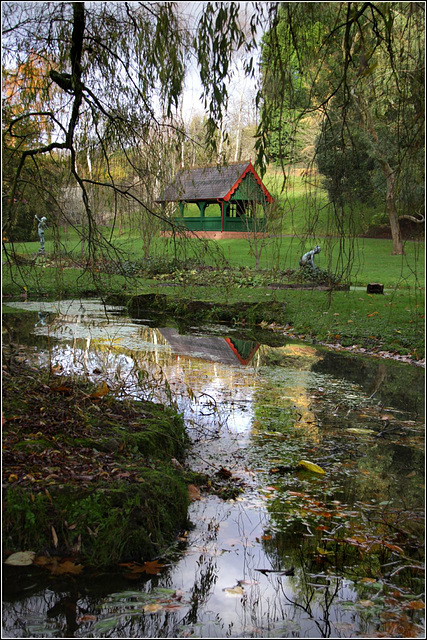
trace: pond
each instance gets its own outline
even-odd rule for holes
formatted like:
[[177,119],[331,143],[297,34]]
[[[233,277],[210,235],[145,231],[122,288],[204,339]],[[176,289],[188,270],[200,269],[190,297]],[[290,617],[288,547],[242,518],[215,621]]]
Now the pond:
[[424,369],[390,361],[332,352],[317,346],[291,341],[276,333],[247,333],[224,326],[182,327],[169,319],[150,316],[131,319],[121,307],[106,308],[96,301],[85,301],[7,303],[17,312],[3,315],[3,342],[11,341],[22,357],[69,374],[85,375],[94,382],[104,379],[119,397],[144,397],[160,402],[174,402],[184,416],[192,442],[187,463],[193,470],[227,476],[240,491],[226,496],[203,494],[188,509],[192,526],[180,536],[179,544],[152,575],[90,572],[82,577],[49,577],[37,567],[4,567],[3,630],[4,637],[148,638],[424,637],[423,569],[424,479]]

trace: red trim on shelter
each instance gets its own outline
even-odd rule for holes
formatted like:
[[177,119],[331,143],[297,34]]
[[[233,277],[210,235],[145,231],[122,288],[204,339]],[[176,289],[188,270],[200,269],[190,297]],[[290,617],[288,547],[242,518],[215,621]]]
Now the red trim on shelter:
[[258,344],[257,344],[246,359],[243,359],[236,348],[235,347],[230,338],[224,338],[226,342],[240,362],[240,363],[244,365],[248,364],[255,353],[258,349],[260,345]]
[[243,180],[248,173],[252,173],[256,181],[263,191],[268,203],[271,204],[273,201],[273,199],[259,177],[253,166],[251,162],[249,162],[248,166],[230,190],[224,197],[223,200],[226,201],[230,200],[231,197]]

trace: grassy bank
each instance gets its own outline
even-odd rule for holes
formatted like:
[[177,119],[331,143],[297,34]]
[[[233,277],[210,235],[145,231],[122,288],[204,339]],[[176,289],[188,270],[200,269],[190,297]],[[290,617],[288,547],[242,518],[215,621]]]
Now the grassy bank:
[[[357,345],[364,349],[376,351],[390,351],[399,354],[409,354],[416,359],[422,358],[424,351],[424,289],[414,281],[414,273],[405,280],[406,285],[411,278],[411,286],[393,287],[382,295],[367,295],[366,285],[346,291],[331,292],[315,290],[272,289],[271,282],[287,280],[285,276],[238,268],[228,272],[195,269],[154,275],[137,275],[130,277],[99,272],[92,273],[70,268],[20,266],[3,270],[3,293],[13,295],[59,298],[124,295],[127,303],[134,296],[149,295],[158,300],[161,310],[171,314],[181,314],[195,320],[194,307],[188,304],[189,300],[210,304],[204,320],[246,323],[280,323],[297,335],[320,341],[339,343],[345,346]],[[388,275],[386,261],[379,261],[377,267],[378,281],[385,282],[402,273],[400,268]],[[228,306],[227,314],[214,313],[225,301]],[[199,308],[199,320],[203,321]]]
[[187,523],[188,479],[173,460],[182,460],[188,443],[182,418],[171,408],[147,402],[117,401],[103,384],[93,389],[85,383],[41,374],[39,370],[14,365],[3,369],[3,543],[5,553],[28,550],[50,557],[71,556],[87,564],[98,566],[112,565],[120,561],[144,561],[160,556]]
[[[298,268],[298,262],[303,252],[319,244],[323,250],[316,257],[316,265],[342,277],[354,286],[366,286],[370,282],[381,282],[387,287],[410,288],[424,285],[425,266],[423,241],[406,241],[404,256],[392,255],[392,240],[364,238],[350,238],[326,237],[304,234],[294,234],[290,237],[280,236],[266,239],[259,260],[259,268],[274,272]],[[136,263],[150,267],[155,263],[171,261],[177,258],[181,260],[193,260],[197,265],[224,268],[224,260],[233,268],[255,268],[256,262],[247,239],[233,239],[201,242],[196,239],[177,239],[155,238],[152,243],[149,260],[144,258],[140,234],[130,233],[113,235],[113,245],[122,252],[120,258],[128,267]],[[48,238],[46,242],[46,265],[50,263],[49,257],[55,256],[59,270],[74,266],[70,262],[70,256],[80,264],[81,260],[80,244],[77,234],[69,232],[58,245]],[[16,244],[14,250],[26,260],[33,260],[39,248],[38,242]],[[23,263],[20,267],[22,275],[17,282],[18,286],[25,279],[31,279],[32,267]],[[3,274],[7,281],[8,266],[4,261]],[[85,282],[84,277],[79,283],[82,288]],[[57,281],[62,279],[58,273]],[[12,245],[6,245],[9,251]]]

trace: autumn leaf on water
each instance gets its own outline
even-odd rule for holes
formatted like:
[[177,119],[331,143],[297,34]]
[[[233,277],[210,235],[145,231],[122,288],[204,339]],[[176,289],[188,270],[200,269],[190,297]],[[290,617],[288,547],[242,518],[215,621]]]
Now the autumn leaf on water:
[[76,619],[76,622],[79,623],[90,622],[95,621],[97,620],[97,616],[89,614],[86,614]]
[[70,560],[66,560],[60,563],[52,563],[52,565],[47,565],[47,567],[51,572],[52,575],[57,575],[70,574],[77,575],[81,573],[84,567],[82,564],[76,564]]
[[163,606],[160,604],[156,603],[152,603],[144,606],[143,609],[144,612],[149,614],[157,612],[163,609]]
[[148,574],[155,575],[159,574],[165,565],[159,563],[155,560],[151,562],[145,562],[143,565],[144,572]]
[[300,460],[298,463],[297,467],[299,468],[303,468],[309,471],[320,474],[324,474],[326,473],[321,467],[316,464],[309,461],[304,460]]
[[241,596],[245,593],[243,589],[240,585],[236,585],[236,586],[230,588],[226,588],[222,590],[229,596]]
[[165,565],[161,564],[155,560],[150,562],[144,562],[143,564],[139,564],[134,562],[124,563],[119,563],[119,567],[120,566],[126,567],[131,574],[135,574],[144,573],[152,575],[156,575],[159,574]]

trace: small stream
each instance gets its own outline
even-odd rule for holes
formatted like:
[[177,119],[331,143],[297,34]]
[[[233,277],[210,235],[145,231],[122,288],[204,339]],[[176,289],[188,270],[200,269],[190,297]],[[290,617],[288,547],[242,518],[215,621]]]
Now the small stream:
[[[13,638],[189,638],[285,638],[424,637],[422,564],[424,509],[424,369],[395,362],[345,354],[286,339],[276,333],[246,332],[220,325],[184,328],[167,318],[130,318],[121,307],[104,308],[97,300],[54,302],[8,302],[17,312],[3,315],[3,342],[14,344],[21,357],[69,375],[85,375],[95,383],[105,380],[118,397],[134,397],[175,403],[184,416],[192,442],[187,462],[189,468],[211,474],[224,469],[241,492],[227,499],[205,493],[189,507],[190,529],[182,533],[161,571],[153,575],[89,572],[76,577],[47,576],[39,567],[5,567],[3,593],[3,636]],[[315,473],[297,463],[303,460],[317,465],[326,473]]]

